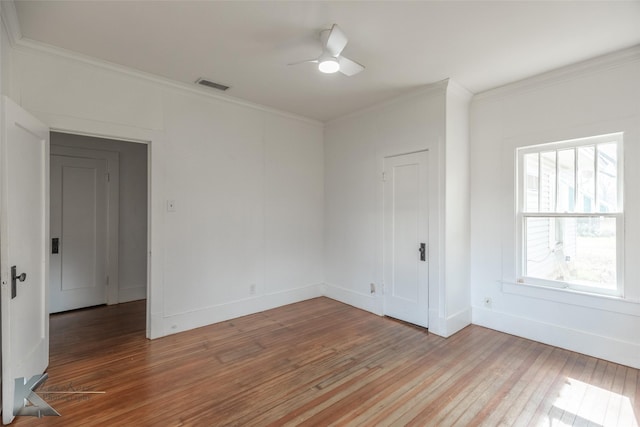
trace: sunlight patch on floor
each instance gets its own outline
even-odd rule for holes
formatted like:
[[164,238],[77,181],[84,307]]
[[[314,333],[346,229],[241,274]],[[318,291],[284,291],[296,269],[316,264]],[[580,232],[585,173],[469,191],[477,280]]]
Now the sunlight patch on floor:
[[638,427],[638,420],[629,397],[589,384],[572,378],[568,378],[547,416],[544,425],[553,426],[589,425],[604,426],[621,426]]

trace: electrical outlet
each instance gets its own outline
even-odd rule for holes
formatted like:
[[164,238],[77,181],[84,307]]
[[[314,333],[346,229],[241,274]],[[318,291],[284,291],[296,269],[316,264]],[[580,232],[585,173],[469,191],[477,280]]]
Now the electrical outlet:
[[256,286],[255,284],[251,284],[249,288],[249,292],[251,295],[255,295],[256,293]]
[[376,292],[375,284],[374,283],[370,283],[370,292],[371,294],[375,294]]
[[484,306],[487,308],[491,308],[492,306],[492,299],[489,297],[485,297],[484,300]]

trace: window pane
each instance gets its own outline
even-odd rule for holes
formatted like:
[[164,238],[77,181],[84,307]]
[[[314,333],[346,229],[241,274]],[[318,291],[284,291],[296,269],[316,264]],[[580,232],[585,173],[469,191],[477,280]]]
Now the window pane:
[[525,218],[525,276],[554,281],[561,281],[579,285],[611,290],[616,290],[616,218],[591,217],[587,218]]
[[578,148],[578,165],[577,176],[578,180],[577,185],[577,202],[576,211],[587,213],[595,212],[595,146],[584,146]]
[[529,212],[538,212],[539,178],[539,162],[538,153],[533,153],[524,155],[525,175],[526,179],[524,184],[526,193],[524,203],[525,201],[524,211]]
[[539,212],[555,212],[556,206],[556,151],[550,151],[540,153],[540,171],[541,175],[540,180],[540,203]]
[[557,212],[574,212],[575,202],[575,153],[574,149],[569,149],[565,150],[558,150],[557,154],[558,158],[558,195]]
[[618,212],[618,204],[617,173],[617,143],[607,143],[597,145],[597,166],[598,170],[597,177],[597,212]]

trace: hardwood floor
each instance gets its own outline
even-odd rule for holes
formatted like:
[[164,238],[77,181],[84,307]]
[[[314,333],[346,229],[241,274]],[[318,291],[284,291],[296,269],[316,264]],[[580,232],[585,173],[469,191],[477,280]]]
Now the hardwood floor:
[[[640,378],[638,370],[471,325],[447,340],[420,329],[388,318],[379,317],[326,298],[318,298],[151,341],[144,339],[145,317],[144,301],[53,315],[51,319],[51,358],[48,381],[37,392],[63,416],[41,418],[19,417],[14,424],[18,426],[212,426],[349,425],[376,426],[571,425],[638,426],[640,419]],[[46,391],[101,391],[105,394],[53,394]]]

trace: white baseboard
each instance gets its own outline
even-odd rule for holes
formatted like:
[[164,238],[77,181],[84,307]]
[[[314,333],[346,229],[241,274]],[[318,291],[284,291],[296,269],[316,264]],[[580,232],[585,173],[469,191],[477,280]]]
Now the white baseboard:
[[348,289],[331,284],[325,283],[323,287],[323,295],[329,298],[378,315],[383,315],[382,298],[372,295],[358,293]]
[[163,319],[162,313],[154,313],[149,313],[150,323],[147,329],[147,338],[151,339],[155,339],[164,336],[162,333],[164,324]]
[[[378,315],[384,315],[383,300],[380,296],[357,293],[351,290],[334,285],[325,283],[323,287],[323,292],[324,296],[372,313]],[[465,327],[471,324],[471,309],[470,307],[446,318],[438,318],[438,311],[431,313],[428,326],[429,332],[446,338],[454,334]]]
[[173,334],[235,318],[267,310],[313,298],[322,296],[322,283],[271,294],[265,294],[254,297],[213,306],[188,312],[165,316],[162,320],[162,336]]
[[122,303],[144,299],[146,299],[146,285],[138,287],[126,288],[120,288],[118,291],[118,303]]
[[448,336],[450,336],[456,333],[472,323],[472,311],[471,307],[469,307],[447,317],[446,325]]
[[562,348],[635,368],[640,370],[640,345],[582,331],[542,322],[480,307],[473,307],[473,316],[472,320],[474,324]]
[[[161,336],[168,335],[270,309],[316,297],[324,296],[380,316],[383,315],[383,300],[380,296],[359,293],[331,284],[323,283],[277,293],[263,295],[209,307],[194,311],[165,316],[161,319],[155,318],[154,324],[162,323]],[[429,331],[439,336],[448,337],[467,326],[471,323],[471,308],[461,311],[444,319],[438,319],[434,323],[430,317]]]
[[471,324],[472,315],[470,307],[445,318],[439,318],[437,312],[431,312],[429,318],[429,324],[428,328],[430,333],[446,338],[452,335]]

